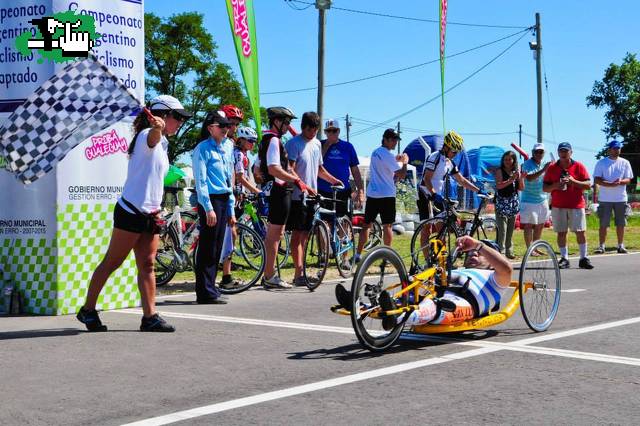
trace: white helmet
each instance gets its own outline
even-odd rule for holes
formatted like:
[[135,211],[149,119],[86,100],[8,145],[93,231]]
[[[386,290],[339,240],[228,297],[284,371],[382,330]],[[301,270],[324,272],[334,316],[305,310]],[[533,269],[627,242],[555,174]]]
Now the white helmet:
[[254,129],[253,129],[249,127],[241,127],[237,129],[237,138],[244,138],[248,140],[251,140],[256,141],[258,137],[257,134]]

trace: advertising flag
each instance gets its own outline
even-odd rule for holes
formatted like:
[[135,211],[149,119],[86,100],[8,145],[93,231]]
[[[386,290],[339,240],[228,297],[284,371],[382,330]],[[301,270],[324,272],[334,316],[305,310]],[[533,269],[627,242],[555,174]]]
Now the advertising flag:
[[236,51],[248,98],[253,112],[256,129],[261,134],[261,124],[259,90],[258,55],[255,21],[253,6],[253,0],[226,0],[227,9],[233,38],[235,43]]
[[446,135],[445,116],[445,110],[444,106],[445,102],[444,95],[444,80],[445,58],[445,39],[446,33],[447,11],[448,6],[447,4],[447,0],[440,0],[439,18],[440,20],[439,30],[440,48],[440,62],[441,84],[441,101],[442,109],[443,131]]

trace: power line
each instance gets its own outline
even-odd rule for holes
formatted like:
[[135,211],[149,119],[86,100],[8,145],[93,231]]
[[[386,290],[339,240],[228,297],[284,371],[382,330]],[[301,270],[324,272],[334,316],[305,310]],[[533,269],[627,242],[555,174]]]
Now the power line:
[[[291,0],[285,0],[285,2],[288,6],[294,10],[298,11],[302,11],[307,9],[314,5],[314,3],[307,3],[305,2],[308,5],[305,7],[297,7],[293,5]],[[303,2],[299,2],[302,3],[304,3]]]
[[[572,147],[572,150],[574,150],[597,154],[599,151],[578,147]],[[547,143],[549,143],[553,145],[559,145],[559,143],[554,141],[553,141],[543,138],[542,140]],[[527,133],[523,131],[522,134],[533,139],[537,140],[537,136]]]
[[[388,18],[420,22],[434,23],[439,24],[439,20],[435,19],[429,19],[410,17],[386,14],[353,9],[336,7],[332,5],[331,9],[354,13]],[[467,23],[448,21],[446,25],[453,25],[473,27],[493,28],[512,29],[524,29],[524,26],[509,26],[503,25],[481,24]],[[309,5],[315,4],[299,0],[285,0],[285,2],[292,2]]]
[[[458,131],[459,134],[470,136],[496,136],[517,134],[518,132],[514,131],[502,132],[476,132]],[[431,134],[440,134],[440,131],[436,130],[424,129],[408,127],[403,126],[402,130],[410,133]],[[374,125],[379,128],[385,127],[384,128],[388,127],[388,125],[382,123],[378,123],[368,120],[358,118],[350,116],[351,121],[357,124],[370,125]]]
[[[526,34],[525,33],[488,62],[460,81],[454,85],[445,90],[444,93],[448,93],[467,81],[476,75],[498,59],[519,42]],[[425,102],[403,113],[384,121],[383,123],[387,124],[413,112],[419,109],[440,98],[443,94],[438,94]],[[356,136],[367,132],[374,129],[376,127],[371,127],[355,133],[351,136]]]
[[[386,76],[405,71],[417,68],[438,62],[439,58],[429,61],[379,74],[364,77],[337,83],[327,84],[324,88],[333,87],[355,83]],[[530,31],[533,27],[528,28],[486,43],[458,52],[446,56],[445,59],[449,59],[476,50],[495,44],[499,42],[513,37],[524,32]],[[317,86],[312,87],[270,92],[261,92],[260,95],[266,95],[290,93],[317,90]]]

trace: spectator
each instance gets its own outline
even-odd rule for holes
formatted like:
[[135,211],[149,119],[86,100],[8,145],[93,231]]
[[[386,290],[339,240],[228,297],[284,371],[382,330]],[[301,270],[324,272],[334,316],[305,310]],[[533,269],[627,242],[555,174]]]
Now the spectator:
[[553,228],[557,235],[557,241],[561,256],[559,263],[561,269],[570,268],[570,263],[568,259],[567,236],[568,228],[576,234],[580,254],[579,267],[583,269],[594,269],[587,255],[586,224],[584,191],[590,188],[591,182],[588,172],[583,164],[572,159],[572,148],[569,142],[563,142],[558,145],[558,152],[559,160],[549,166],[543,178],[543,190],[551,194],[551,201]]
[[292,111],[284,107],[272,107],[267,109],[268,122],[270,130],[263,132],[259,150],[259,160],[260,174],[264,182],[274,182],[269,197],[269,211],[267,231],[265,246],[265,269],[262,282],[265,287],[287,289],[293,287],[281,279],[275,272],[275,265],[279,242],[283,235],[285,226],[288,219],[291,207],[291,195],[294,184],[303,192],[308,191],[306,186],[290,167],[286,150],[281,140],[282,135],[286,133],[291,120],[296,118]]
[[201,128],[200,137],[201,141],[194,150],[192,159],[195,185],[198,201],[198,211],[200,227],[200,232],[195,269],[195,279],[196,300],[198,304],[227,304],[226,300],[215,285],[216,278],[227,225],[234,226],[236,221],[234,209],[235,201],[233,193],[234,178],[233,173],[233,146],[230,140],[226,138],[230,123],[222,111],[210,111],[206,117]]
[[519,172],[516,153],[510,150],[504,153],[501,159],[500,168],[495,172],[496,188],[496,204],[495,208],[497,227],[497,242],[500,252],[505,254],[508,259],[515,259],[512,244],[513,231],[515,227],[515,219],[519,210],[519,193],[524,187],[523,181],[525,174]]
[[[524,238],[527,249],[532,242],[540,239],[544,225],[549,215],[549,209],[547,195],[543,190],[543,176],[551,163],[542,163],[545,151],[543,143],[538,143],[533,146],[531,158],[523,163],[522,170],[525,174],[524,184],[524,188],[521,193],[520,218],[520,222],[523,229]],[[531,256],[538,256],[541,254],[536,251]]]
[[[312,195],[316,193],[318,179],[319,177],[334,185],[341,184],[340,180],[329,174],[323,166],[322,151],[321,145],[316,136],[320,123],[320,116],[314,112],[305,112],[302,117],[301,124],[301,133],[288,141],[285,146],[290,166],[293,170],[294,174],[306,184],[308,192]],[[302,276],[304,249],[313,222],[314,210],[313,202],[303,205],[302,192],[299,188],[294,188],[292,195],[291,208],[287,224],[287,228],[292,231],[291,242],[291,254],[295,270],[293,285],[298,286],[307,286],[306,282]]]
[[[345,189],[337,193],[337,198],[345,203],[336,203],[336,210],[338,217],[347,215],[348,206],[347,202],[352,196],[357,208],[364,203],[364,189],[361,175],[358,167],[359,161],[357,154],[352,144],[349,142],[339,139],[340,131],[339,123],[337,119],[326,120],[324,132],[328,138],[321,141],[322,149],[323,164],[327,172],[341,181]],[[321,195],[329,198],[333,196],[330,184],[325,180],[319,177],[318,182],[318,190]],[[356,187],[352,194],[350,183],[350,173],[353,177]]]
[[[394,179],[404,179],[407,170],[408,156],[404,154],[394,156],[392,152],[401,138],[392,128],[385,130],[382,139],[382,145],[372,152],[370,167],[370,177],[367,189],[367,194],[365,210],[365,223],[363,229],[363,234],[359,241],[355,261],[359,262],[363,249],[367,241],[371,224],[380,214],[383,227],[383,241],[385,245],[391,246],[392,240],[392,225],[395,219],[396,212],[395,203],[396,189]],[[402,167],[398,168],[398,162],[402,162]]]
[[85,303],[77,314],[77,319],[84,324],[89,331],[106,331],[107,327],[103,325],[95,308],[100,293],[110,275],[119,267],[133,249],[138,271],[138,286],[141,296],[143,315],[140,327],[140,331],[172,332],[176,329],[159,316],[155,310],[155,296],[156,286],[154,270],[154,263],[159,242],[159,227],[156,223],[160,209],[163,193],[163,180],[169,167],[167,136],[175,135],[187,118],[191,116],[177,99],[168,95],[160,95],[149,103],[150,116],[140,112],[133,124],[135,136],[129,147],[129,159],[127,176],[121,196],[115,205],[113,231],[107,253],[92,275]]
[[624,243],[624,234],[626,223],[627,194],[626,187],[633,177],[632,169],[628,160],[620,157],[622,143],[613,139],[608,145],[608,157],[600,159],[596,164],[594,172],[595,185],[599,185],[598,208],[598,215],[600,224],[599,231],[599,247],[593,252],[598,254],[605,253],[605,243],[607,232],[613,210],[615,214],[615,221],[618,245],[617,253],[627,253]]

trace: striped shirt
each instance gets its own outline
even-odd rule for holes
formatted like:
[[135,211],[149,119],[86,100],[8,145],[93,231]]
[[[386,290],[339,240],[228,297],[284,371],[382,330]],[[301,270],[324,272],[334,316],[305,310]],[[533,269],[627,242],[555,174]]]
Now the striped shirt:
[[477,304],[478,310],[477,316],[480,317],[489,313],[491,309],[498,305],[503,295],[508,287],[501,287],[495,280],[495,273],[493,270],[475,269],[460,269],[452,271],[451,276],[451,283],[462,286],[469,280],[468,290],[475,300]]

